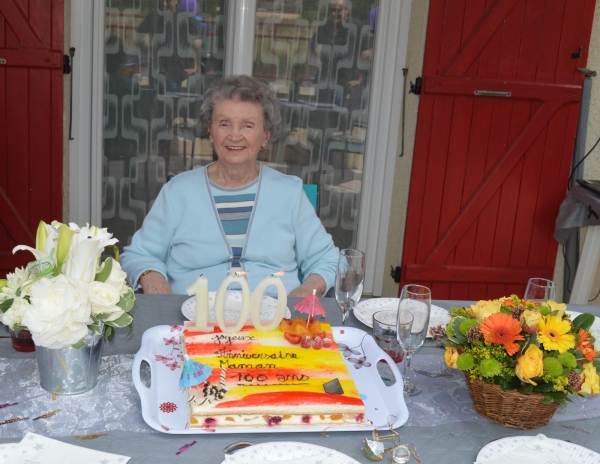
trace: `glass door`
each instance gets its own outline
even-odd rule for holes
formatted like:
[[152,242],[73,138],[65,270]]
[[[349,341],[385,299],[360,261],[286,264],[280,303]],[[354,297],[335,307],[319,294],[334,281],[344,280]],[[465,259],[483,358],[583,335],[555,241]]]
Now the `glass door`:
[[255,29],[253,75],[268,83],[279,99],[283,120],[282,131],[266,152],[261,154],[261,161],[282,172],[299,176],[305,184],[318,184],[319,196],[318,214],[339,249],[356,246],[358,216],[362,186],[371,77],[371,69],[378,4],[370,0],[301,0],[285,1],[257,0]]
[[130,243],[132,235],[138,229],[162,186],[173,176],[181,172],[205,165],[213,160],[212,149],[197,122],[197,116],[205,89],[223,75],[227,17],[225,0],[107,0],[105,9],[104,140],[102,171],[102,224],[117,236],[122,246]]
[[[224,73],[228,2],[224,0],[107,0],[105,14],[104,133],[102,199],[102,223],[118,237],[122,245],[129,243],[134,232],[138,229],[162,186],[173,175],[208,164],[213,160],[213,151],[197,122],[197,116],[205,89]],[[284,173],[296,175],[305,183],[318,185],[319,197],[318,214],[339,248],[355,246],[362,182],[377,4],[370,0],[298,0],[288,1],[256,0],[254,43],[233,53],[253,54],[253,75],[268,83],[279,99],[284,123],[281,132],[260,157],[262,162]]]

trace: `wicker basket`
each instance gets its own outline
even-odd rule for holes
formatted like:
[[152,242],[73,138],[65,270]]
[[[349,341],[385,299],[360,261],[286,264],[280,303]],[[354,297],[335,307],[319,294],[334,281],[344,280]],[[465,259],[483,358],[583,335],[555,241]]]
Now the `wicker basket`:
[[477,413],[490,420],[505,427],[524,429],[532,429],[547,424],[556,411],[558,404],[554,402],[547,404],[542,404],[543,394],[537,393],[527,395],[514,390],[501,391],[499,386],[495,384],[483,383],[478,379],[471,383],[467,374],[467,385]]

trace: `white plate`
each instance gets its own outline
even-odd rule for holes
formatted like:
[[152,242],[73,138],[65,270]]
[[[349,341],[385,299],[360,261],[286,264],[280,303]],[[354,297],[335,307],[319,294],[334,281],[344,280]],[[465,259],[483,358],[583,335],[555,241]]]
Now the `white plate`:
[[[338,344],[343,343],[350,347],[355,348],[362,344],[363,355],[371,365],[358,368],[344,356],[346,364],[365,405],[365,425],[332,426],[328,425],[305,427],[272,427],[268,429],[261,427],[235,427],[218,429],[214,431],[195,428],[189,429],[187,400],[185,390],[179,387],[182,363],[181,348],[182,326],[163,326],[149,328],[143,335],[141,346],[133,361],[132,374],[134,384],[141,400],[142,416],[148,425],[158,431],[173,434],[240,433],[314,432],[355,431],[369,431],[387,424],[390,417],[396,417],[393,428],[402,426],[408,420],[408,411],[404,401],[402,378],[397,366],[385,352],[381,350],[372,337],[362,330],[350,327],[332,327],[334,338]],[[381,360],[385,360],[397,381],[388,387],[381,378],[377,369],[377,363]],[[151,384],[149,388],[141,381],[140,372],[142,362],[149,363],[151,374]]]
[[[296,442],[269,442],[251,446],[243,449],[237,452],[228,459],[224,460],[221,464],[233,464],[244,459],[250,458],[267,463],[293,459],[306,458],[303,462],[307,464],[319,463],[352,464],[360,464],[359,462],[340,452],[324,447],[308,443]],[[325,454],[327,458],[327,461],[319,460],[311,460],[310,456],[318,456]]]
[[[596,346],[599,346],[600,342],[600,319],[597,317],[595,317],[595,320],[590,329],[590,331],[596,340]],[[571,320],[573,320],[578,316],[583,313],[572,311],[567,308],[566,313],[571,315]]]
[[[515,436],[513,437],[508,437],[496,440],[484,446],[478,453],[476,461],[488,459],[502,455],[511,451],[534,437],[530,436]],[[560,440],[547,438],[556,443],[558,447],[572,458],[577,459],[580,464],[600,464],[600,454],[578,445]]]
[[[242,296],[241,291],[229,290],[226,293],[224,316],[226,321],[237,321],[239,312],[241,308]],[[263,298],[260,315],[262,320],[269,321],[273,319],[277,306],[277,299],[269,296],[263,296]],[[183,315],[191,321],[195,321],[196,307],[196,297],[192,296],[183,303],[181,308]],[[216,321],[214,306],[216,296],[216,292],[209,292],[208,299],[209,312],[208,317],[208,321]],[[289,308],[286,308],[285,318],[291,318],[291,313]]]
[[[357,319],[364,324],[372,328],[372,317],[375,312],[388,309],[397,311],[399,302],[399,298],[374,298],[360,301],[354,308],[354,313]],[[451,319],[447,310],[432,304],[429,324],[429,328],[441,325],[445,326]],[[427,337],[432,338],[428,330]]]
[[5,444],[0,444],[0,464],[4,463],[5,461],[9,456],[12,452],[14,448],[19,444],[17,443],[9,443]]

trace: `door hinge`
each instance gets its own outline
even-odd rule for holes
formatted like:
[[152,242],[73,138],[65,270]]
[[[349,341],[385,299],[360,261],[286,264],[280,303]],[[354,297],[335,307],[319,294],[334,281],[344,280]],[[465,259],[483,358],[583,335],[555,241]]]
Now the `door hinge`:
[[402,267],[398,266],[395,267],[391,265],[391,271],[390,276],[394,279],[395,283],[399,283],[400,282],[401,268]]
[[71,61],[69,56],[65,54],[64,56],[63,54],[63,74],[70,74],[71,72]]
[[421,95],[421,88],[422,78],[420,77],[416,77],[415,82],[416,83],[410,82],[410,88],[409,93],[412,93],[416,95]]

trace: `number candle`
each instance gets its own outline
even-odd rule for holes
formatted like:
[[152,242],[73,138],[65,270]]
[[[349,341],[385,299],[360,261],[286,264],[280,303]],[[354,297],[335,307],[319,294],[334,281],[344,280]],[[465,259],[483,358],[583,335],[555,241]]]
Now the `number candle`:
[[207,332],[212,329],[208,326],[208,279],[202,275],[197,278],[195,282],[186,289],[189,296],[196,294],[196,314],[194,330]]
[[[251,295],[249,286],[245,277],[246,272],[236,272],[230,275],[221,283],[216,295],[215,304],[215,308],[216,320],[223,333],[232,333],[239,332],[247,321],[249,316]],[[242,291],[242,296],[241,309],[238,321],[234,326],[227,326],[224,318],[225,300],[227,288],[234,282],[236,282],[240,284]]]
[[[259,282],[252,295],[251,314],[252,321],[255,328],[260,331],[270,331],[278,327],[285,314],[287,307],[287,294],[285,286],[280,278],[285,272],[281,271],[269,277],[266,277]],[[264,290],[271,285],[275,285],[278,291],[277,308],[274,316],[272,320],[269,324],[265,325],[261,324],[260,315]]]

